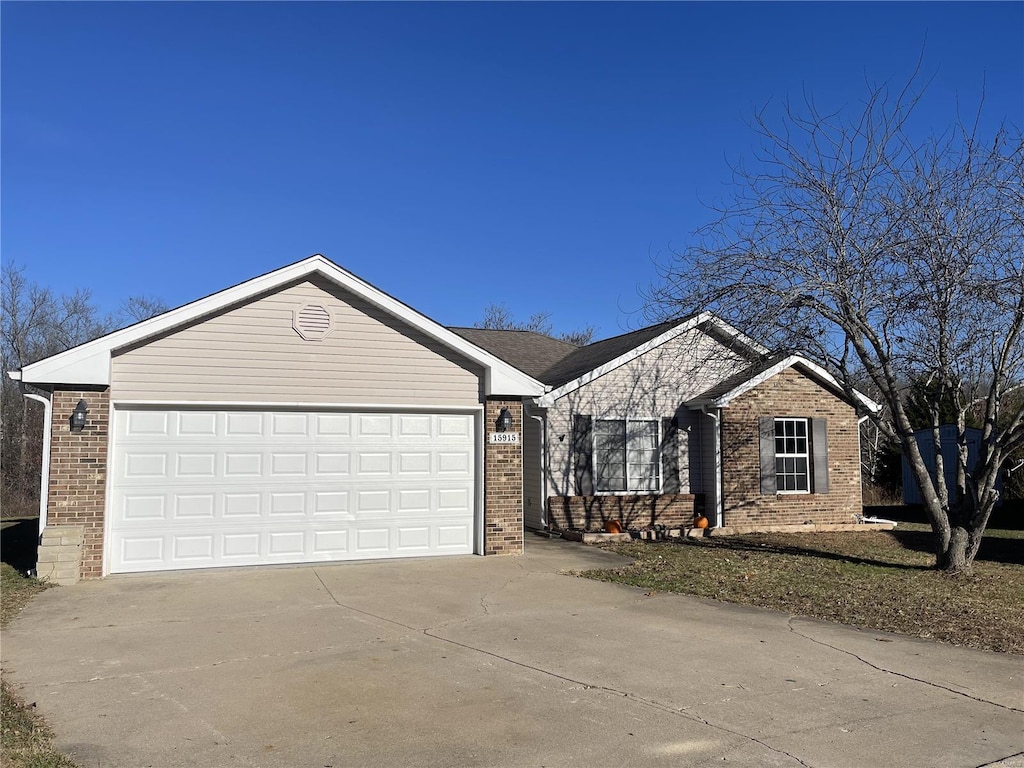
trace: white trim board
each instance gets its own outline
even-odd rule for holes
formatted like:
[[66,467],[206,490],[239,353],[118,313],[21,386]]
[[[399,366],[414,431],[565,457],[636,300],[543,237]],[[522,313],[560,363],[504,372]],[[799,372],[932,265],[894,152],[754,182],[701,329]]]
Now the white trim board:
[[[715,408],[725,408],[733,400],[763,383],[784,370],[796,366],[802,368],[814,378],[831,387],[840,393],[845,394],[841,384],[826,370],[817,364],[799,355],[790,355],[772,366],[747,380],[726,393],[710,400],[706,404]],[[863,406],[873,413],[880,411],[882,406],[855,389],[853,394]],[[687,405],[704,405],[705,401],[697,400]]]
[[320,276],[351,292],[485,368],[485,387],[487,395],[536,396],[543,394],[546,387],[531,377],[335,264],[318,254],[218,292],[24,367],[19,378],[27,383],[110,386],[112,352],[197,320],[295,281],[314,276]]
[[536,400],[537,407],[550,408],[554,402],[618,368],[629,363],[650,351],[668,342],[682,334],[705,324],[713,324],[726,335],[738,341],[758,354],[767,354],[767,348],[750,338],[711,313],[705,311],[678,324],[656,337],[609,361],[540,397]]
[[460,406],[448,404],[441,405],[435,404],[397,404],[334,402],[289,402],[267,401],[228,401],[144,400],[132,400],[114,399],[111,404],[116,408],[185,408],[207,409],[211,408],[224,409],[275,409],[290,410],[297,409],[305,411],[322,410],[398,411],[444,413],[460,413],[483,412],[484,408],[482,404]]

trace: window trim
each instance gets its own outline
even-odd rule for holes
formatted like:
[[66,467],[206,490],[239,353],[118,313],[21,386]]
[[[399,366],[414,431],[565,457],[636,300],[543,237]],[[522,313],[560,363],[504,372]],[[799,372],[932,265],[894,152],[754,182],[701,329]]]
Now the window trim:
[[[621,496],[659,495],[663,492],[664,474],[662,463],[662,455],[664,447],[664,440],[662,419],[655,417],[642,417],[630,416],[619,418],[601,418],[594,416],[592,421],[591,438],[591,458],[593,478],[594,495]],[[626,490],[599,490],[599,484],[596,435],[598,422],[613,422],[622,423],[625,427],[626,441],[624,447],[624,471]],[[651,423],[655,425],[657,443],[655,449],[655,456],[653,461],[656,477],[655,489],[630,489],[628,442],[629,431],[627,425],[631,423]]]
[[[780,422],[801,423],[805,426],[803,436],[793,435],[794,439],[804,441],[804,452],[779,452],[776,448],[773,452],[776,462],[781,458],[803,459],[805,468],[802,474],[806,488],[800,489],[784,490],[780,488],[779,478],[780,474],[776,466],[776,495],[808,495],[813,493],[813,473],[812,462],[813,452],[812,448],[811,419],[806,417],[797,417],[786,416],[782,417],[773,417],[773,438],[776,442],[779,438],[778,426]],[[799,472],[789,473],[783,472],[782,477],[801,477]],[[781,439],[787,439],[784,434]],[[777,447],[777,442],[773,447]]]

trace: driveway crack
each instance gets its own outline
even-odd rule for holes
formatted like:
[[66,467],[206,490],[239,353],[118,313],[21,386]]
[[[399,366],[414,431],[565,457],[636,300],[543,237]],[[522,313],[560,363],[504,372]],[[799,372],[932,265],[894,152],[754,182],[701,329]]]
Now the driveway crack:
[[988,768],[994,766],[998,766],[1008,760],[1020,757],[1024,757],[1024,750],[1007,756],[996,759],[996,760],[979,765],[977,768]]
[[795,755],[773,746],[758,738],[714,723],[696,714],[613,687],[592,684],[573,678],[505,656],[437,635],[428,628],[421,631],[427,637],[468,650],[486,655],[492,658],[527,669],[582,688],[625,698],[642,705],[679,717],[699,723],[716,730],[736,736],[757,744],[773,752],[789,758],[805,768],[811,768],[810,765]]
[[899,672],[879,666],[851,651],[831,644],[813,637],[798,630],[794,625],[794,621],[802,618],[798,616],[790,616],[787,623],[789,630],[793,633],[811,642],[852,657],[863,664],[877,671],[895,676],[906,680],[923,684],[937,689],[946,691],[976,702],[990,705],[1013,713],[1024,713],[1024,709],[1020,709],[978,697],[954,688]]
[[419,628],[408,625],[396,620],[344,604],[337,600],[321,578],[321,583],[338,606],[411,631],[419,633],[434,640],[487,656],[584,689],[626,698],[641,705],[698,723],[710,728],[739,737],[792,760],[797,764],[806,768],[812,768],[812,766],[793,754],[773,746],[758,738],[714,723],[692,713],[622,690],[606,686],[593,684],[573,678],[499,654],[438,635],[433,627]]

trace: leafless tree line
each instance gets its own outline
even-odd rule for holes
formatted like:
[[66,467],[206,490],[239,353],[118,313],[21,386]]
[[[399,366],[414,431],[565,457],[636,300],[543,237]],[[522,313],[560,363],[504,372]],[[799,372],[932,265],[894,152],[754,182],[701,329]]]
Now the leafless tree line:
[[7,376],[8,372],[90,340],[123,326],[152,316],[164,310],[162,301],[142,296],[129,298],[115,313],[102,315],[87,291],[81,289],[67,295],[57,295],[27,278],[24,267],[5,261],[0,274],[0,362],[2,366],[2,385],[0,393],[0,508],[4,517],[36,514],[38,507],[40,468],[42,452],[42,405],[23,396],[21,386]]

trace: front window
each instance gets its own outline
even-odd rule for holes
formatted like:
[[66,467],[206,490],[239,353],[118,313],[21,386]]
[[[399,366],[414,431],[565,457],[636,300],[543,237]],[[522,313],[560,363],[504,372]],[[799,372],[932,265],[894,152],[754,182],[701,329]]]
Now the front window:
[[653,420],[598,420],[594,424],[594,437],[593,458],[596,490],[600,492],[629,491],[657,491],[660,485],[659,468],[659,423]]
[[777,491],[781,493],[808,493],[810,489],[809,472],[809,456],[808,425],[807,419],[791,418],[774,419],[774,429]]

